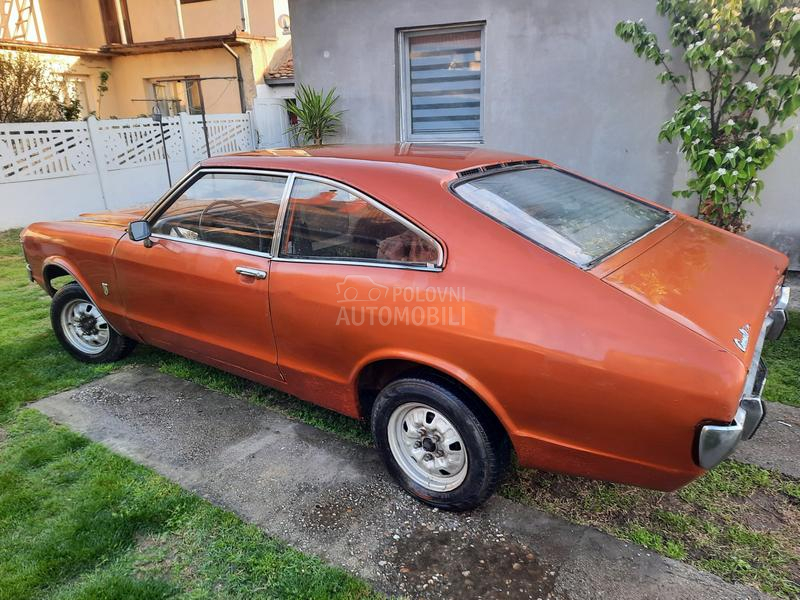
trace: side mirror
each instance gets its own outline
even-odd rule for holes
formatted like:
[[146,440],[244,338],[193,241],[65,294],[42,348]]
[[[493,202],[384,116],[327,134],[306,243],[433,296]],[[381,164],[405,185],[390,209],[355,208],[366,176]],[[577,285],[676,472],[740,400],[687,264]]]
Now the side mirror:
[[149,223],[143,219],[139,221],[134,221],[129,223],[128,228],[128,235],[131,240],[137,242],[147,240],[151,237],[151,229]]

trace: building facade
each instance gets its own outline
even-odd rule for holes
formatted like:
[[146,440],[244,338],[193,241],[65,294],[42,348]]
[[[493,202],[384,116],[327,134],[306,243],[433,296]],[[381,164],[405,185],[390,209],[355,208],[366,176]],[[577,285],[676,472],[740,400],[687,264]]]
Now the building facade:
[[47,61],[55,71],[63,75],[68,93],[80,99],[83,115],[94,113],[101,118],[130,117],[151,113],[155,105],[164,115],[185,112],[232,113],[251,109],[258,89],[271,72],[282,66],[273,62],[286,54],[290,41],[288,26],[288,8],[285,0],[4,0],[0,4],[0,52],[32,51]]
[[[687,173],[675,146],[656,141],[661,124],[670,118],[676,99],[674,90],[655,81],[659,69],[634,55],[630,47],[615,37],[614,28],[619,20],[644,18],[663,41],[668,39],[666,21],[655,13],[655,1],[621,0],[599,4],[590,0],[438,0],[288,0],[292,18],[295,80],[319,88],[336,88],[345,111],[339,139],[349,142],[476,143],[545,158],[631,192],[692,213],[692,203],[674,200],[670,192],[682,186]],[[800,184],[795,166],[800,162],[800,141],[787,146],[766,173],[762,206],[752,206],[750,236],[790,254],[794,268],[800,267]]]

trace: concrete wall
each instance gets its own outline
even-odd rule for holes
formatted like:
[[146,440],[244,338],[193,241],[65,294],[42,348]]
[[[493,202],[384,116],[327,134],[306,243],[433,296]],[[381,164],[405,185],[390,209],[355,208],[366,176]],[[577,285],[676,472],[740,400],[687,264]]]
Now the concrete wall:
[[[153,109],[151,104],[131,101],[132,99],[153,98],[150,80],[157,79],[197,76],[213,77],[218,76],[235,77],[236,73],[234,59],[222,47],[188,52],[170,52],[114,57],[111,61],[111,76],[109,80],[109,93],[104,99],[103,117],[114,116],[123,117],[147,114]],[[235,113],[241,111],[236,79],[224,80],[209,80],[202,83],[207,113]],[[241,58],[246,98],[249,106],[256,94],[248,46],[244,45],[233,48]]]
[[178,16],[174,1],[154,0],[137,0],[127,3],[133,40],[137,43],[160,40],[171,38],[178,39],[180,35]]
[[[53,72],[78,77],[85,82],[86,100],[85,113],[94,112],[101,118],[127,118],[151,113],[152,104],[133,100],[153,97],[152,80],[197,76],[210,77],[230,77],[235,79],[204,81],[202,85],[207,112],[211,114],[235,113],[241,111],[234,59],[222,47],[184,52],[166,52],[121,56],[78,56],[44,53],[37,55],[47,63]],[[263,77],[276,52],[282,48],[278,44],[289,42],[276,40],[254,40],[233,47],[241,60],[246,106],[251,109],[256,95],[256,86],[263,83]],[[97,90],[103,70],[109,73],[108,90],[102,97]],[[17,52],[0,50],[0,54]]]
[[[200,2],[181,5],[185,32],[187,37],[199,37],[229,33],[242,28],[241,21],[240,0],[216,0],[208,2]],[[266,37],[274,37],[276,27],[272,3],[264,0],[249,0],[247,5],[250,23],[250,34]]]
[[[181,8],[185,37],[190,38],[228,34],[236,30],[242,30],[240,0],[211,0],[207,2],[183,4]],[[143,42],[180,37],[178,19],[174,0],[129,0],[128,8],[134,42]],[[274,37],[276,32],[275,17],[273,5],[269,0],[248,0],[248,9],[250,21],[250,33],[257,36]]]
[[15,37],[17,23],[21,16],[15,3],[3,3],[0,7],[0,22],[6,27],[0,26],[0,37],[7,39],[24,39],[25,41],[70,46],[97,47],[105,43],[105,35],[103,30],[98,0],[37,0],[32,6],[33,10],[23,14],[27,16],[26,34],[23,38]]
[[[681,185],[684,174],[676,147],[656,141],[660,125],[671,116],[677,93],[655,81],[659,69],[634,56],[631,48],[613,35],[618,20],[643,18],[664,42],[668,23],[656,15],[654,1],[620,0],[599,4],[590,0],[440,0],[434,3],[427,0],[289,0],[296,81],[320,88],[336,87],[345,111],[340,142],[396,142],[399,128],[396,29],[485,20],[484,143],[488,146],[541,156],[634,193],[671,205],[671,191]],[[793,170],[800,142],[795,142],[767,173],[763,208],[754,207],[752,235],[791,253],[795,266],[800,262],[800,206],[797,175]]]

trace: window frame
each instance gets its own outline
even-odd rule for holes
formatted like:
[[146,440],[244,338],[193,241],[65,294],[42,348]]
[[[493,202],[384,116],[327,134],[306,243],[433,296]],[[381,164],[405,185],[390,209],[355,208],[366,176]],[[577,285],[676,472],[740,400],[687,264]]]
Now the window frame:
[[[446,25],[437,25],[421,27],[402,28],[397,30],[397,44],[399,55],[399,80],[398,85],[400,116],[399,131],[401,143],[471,143],[482,144],[484,140],[485,74],[485,60],[486,54],[485,45],[486,21],[480,21]],[[448,133],[444,132],[430,133],[412,133],[411,108],[410,65],[409,39],[411,38],[438,32],[447,33],[471,32],[480,31],[480,53],[481,51],[479,126],[478,132],[462,132]]]
[[[165,212],[182,196],[184,192],[206,175],[223,174],[266,176],[279,177],[284,179],[284,187],[278,205],[275,228],[273,232],[273,241],[272,250],[279,228],[281,210],[287,198],[288,184],[293,177],[287,172],[249,169],[207,168],[198,168],[189,173],[171,190],[156,203],[144,217],[152,227]],[[157,233],[152,233],[152,238],[176,241],[204,247],[220,249],[255,256],[272,259],[272,254],[244,248],[200,240],[195,240]]]
[[[160,198],[145,214],[142,218],[152,226],[161,216],[184,192],[203,176],[211,174],[227,174],[286,177],[280,201],[270,252],[266,253],[200,240],[194,240],[161,234],[152,234],[152,238],[168,240],[266,258],[273,261],[321,264],[330,264],[440,272],[444,268],[446,260],[445,246],[438,238],[398,212],[361,191],[335,179],[299,172],[261,169],[230,167],[207,167],[199,166],[188,173]],[[433,266],[395,262],[363,261],[329,259],[324,257],[308,258],[279,257],[291,193],[294,183],[297,178],[305,179],[335,186],[365,201],[401,223],[411,230],[432,242],[436,248],[438,257]]]
[[[200,80],[196,78],[187,78],[182,80],[184,89],[184,93],[186,97],[186,112],[190,115],[200,115],[203,111],[203,104],[200,100],[199,96],[200,92],[199,87],[201,84]],[[198,100],[199,104],[195,106],[192,105],[192,95],[191,88],[196,85],[198,89]]]
[[360,191],[341,182],[324,177],[305,174],[295,173],[291,180],[292,188],[296,180],[301,179],[334,186],[368,203],[416,234],[432,243],[435,247],[437,252],[437,259],[435,263],[426,265],[416,264],[405,264],[401,262],[382,261],[351,260],[322,257],[304,257],[298,258],[279,255],[286,223],[289,203],[291,199],[291,186],[289,189],[278,215],[279,230],[274,234],[272,252],[276,260],[291,262],[321,263],[328,264],[369,266],[431,271],[440,271],[444,264],[444,252],[443,245],[432,235],[402,215]]

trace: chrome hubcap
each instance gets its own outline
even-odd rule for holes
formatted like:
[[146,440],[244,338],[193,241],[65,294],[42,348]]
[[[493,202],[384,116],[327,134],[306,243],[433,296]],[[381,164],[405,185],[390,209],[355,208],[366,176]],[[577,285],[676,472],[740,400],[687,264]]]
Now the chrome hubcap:
[[449,420],[439,411],[423,403],[408,403],[400,406],[392,413],[388,425],[388,441],[394,458],[406,475],[416,483],[432,491],[445,492],[456,488],[463,483],[467,473],[468,463],[466,449],[459,433]]
[[110,335],[109,327],[104,317],[93,303],[83,300],[71,300],[62,308],[61,319],[62,330],[69,343],[78,350],[86,354],[98,354],[104,350],[109,343]]

